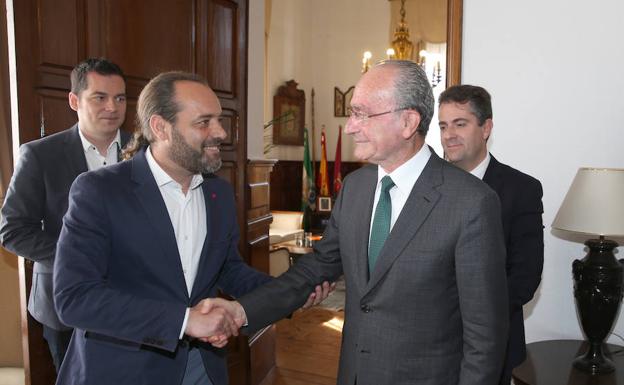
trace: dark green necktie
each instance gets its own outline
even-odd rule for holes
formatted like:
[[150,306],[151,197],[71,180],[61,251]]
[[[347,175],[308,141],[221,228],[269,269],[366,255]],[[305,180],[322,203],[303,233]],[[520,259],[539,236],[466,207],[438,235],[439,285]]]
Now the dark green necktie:
[[368,257],[369,267],[369,272],[372,272],[379,254],[386,240],[390,231],[392,208],[391,199],[389,191],[395,185],[390,176],[386,175],[381,180],[382,185],[380,194],[373,220],[370,237]]

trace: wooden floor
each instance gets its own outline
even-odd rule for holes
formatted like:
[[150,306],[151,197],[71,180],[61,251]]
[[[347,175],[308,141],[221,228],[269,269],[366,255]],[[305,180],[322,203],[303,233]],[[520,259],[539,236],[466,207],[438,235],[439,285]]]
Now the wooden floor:
[[295,313],[291,319],[286,319],[277,323],[277,344],[276,349],[277,369],[267,385],[335,385],[336,381],[341,338],[342,324],[344,319],[343,313],[318,307]]

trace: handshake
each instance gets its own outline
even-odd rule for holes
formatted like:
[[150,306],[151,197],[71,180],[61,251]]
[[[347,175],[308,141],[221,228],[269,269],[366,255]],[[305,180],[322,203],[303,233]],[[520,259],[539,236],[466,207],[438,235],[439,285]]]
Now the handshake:
[[[247,318],[243,307],[236,301],[230,301],[220,298],[206,298],[190,309],[185,330],[185,334],[211,344],[216,347],[221,348],[227,344],[229,337],[238,335],[238,331],[242,326],[247,324]],[[302,309],[306,309],[319,304],[335,289],[335,283],[324,282],[322,285],[317,285],[315,289],[309,296]]]

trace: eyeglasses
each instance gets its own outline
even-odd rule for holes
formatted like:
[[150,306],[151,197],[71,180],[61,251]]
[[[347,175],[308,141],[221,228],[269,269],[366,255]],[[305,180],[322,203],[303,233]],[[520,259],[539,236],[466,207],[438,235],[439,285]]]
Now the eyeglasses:
[[379,113],[369,114],[364,113],[360,111],[354,110],[350,108],[348,109],[350,114],[348,119],[353,119],[360,122],[365,120],[384,115],[396,112],[412,109],[411,107],[402,107],[404,108],[400,108]]

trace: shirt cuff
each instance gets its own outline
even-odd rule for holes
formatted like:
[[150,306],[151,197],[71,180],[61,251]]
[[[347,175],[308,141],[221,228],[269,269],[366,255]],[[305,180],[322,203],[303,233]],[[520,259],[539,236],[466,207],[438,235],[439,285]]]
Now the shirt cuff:
[[187,308],[185,312],[185,314],[181,330],[179,336],[179,340],[183,339],[185,332],[185,331],[187,324],[190,311],[190,308]]
[[244,317],[244,324],[240,327],[247,327],[248,325],[248,321],[245,310],[244,309],[242,306],[242,305],[239,304],[239,305],[242,310]]

